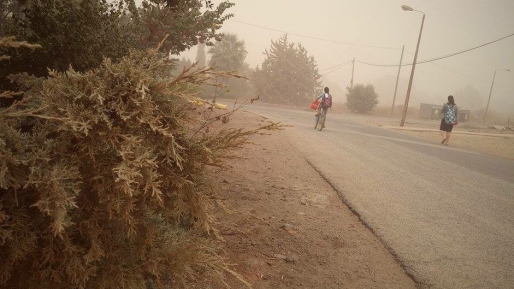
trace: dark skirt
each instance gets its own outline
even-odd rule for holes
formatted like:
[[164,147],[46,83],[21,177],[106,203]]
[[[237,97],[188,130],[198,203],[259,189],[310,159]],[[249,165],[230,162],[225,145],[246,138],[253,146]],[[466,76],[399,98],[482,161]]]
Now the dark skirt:
[[451,132],[453,128],[454,125],[452,124],[448,124],[446,123],[444,117],[441,121],[440,130],[442,131]]

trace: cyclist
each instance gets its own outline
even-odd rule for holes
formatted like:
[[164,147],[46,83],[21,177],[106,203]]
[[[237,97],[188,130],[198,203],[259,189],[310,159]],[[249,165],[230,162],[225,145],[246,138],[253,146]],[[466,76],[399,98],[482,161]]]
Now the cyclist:
[[316,100],[321,100],[320,104],[319,104],[316,116],[317,116],[320,114],[322,108],[324,110],[325,116],[322,127],[325,128],[325,124],[327,112],[328,112],[328,108],[332,106],[332,97],[329,92],[329,88],[327,87],[324,88],[324,93],[321,93]]

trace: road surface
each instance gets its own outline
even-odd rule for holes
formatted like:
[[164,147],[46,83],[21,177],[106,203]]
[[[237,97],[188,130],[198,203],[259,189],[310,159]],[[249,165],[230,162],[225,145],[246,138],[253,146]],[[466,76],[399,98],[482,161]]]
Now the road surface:
[[297,147],[314,167],[332,184],[346,202],[377,235],[414,277],[421,287],[438,288],[514,288],[514,162],[494,157],[454,148],[412,137],[393,131],[371,126],[352,116],[328,114],[327,129],[320,132],[313,129],[314,123],[313,112],[281,109],[261,106],[249,106],[244,109],[292,126],[284,132],[284,137],[288,137],[292,146]]

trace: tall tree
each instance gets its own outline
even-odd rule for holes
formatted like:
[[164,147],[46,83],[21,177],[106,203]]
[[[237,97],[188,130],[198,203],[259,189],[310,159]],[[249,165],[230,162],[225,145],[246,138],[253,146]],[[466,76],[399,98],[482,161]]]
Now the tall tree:
[[[204,43],[207,45],[213,45],[212,40],[221,40],[221,35],[218,31],[222,26],[225,21],[233,16],[233,14],[225,14],[226,10],[235,5],[227,1],[221,2],[218,6],[214,6],[211,1],[197,0],[152,0],[143,2],[142,8],[137,11],[136,19],[142,32],[140,41],[141,47],[151,47],[160,42],[165,36],[169,34],[169,38],[163,43],[163,48],[169,51],[173,54],[177,54],[200,43]],[[133,3],[135,0],[124,0]]]
[[126,55],[130,48],[153,48],[169,34],[162,47],[173,54],[177,54],[199,43],[211,44],[212,39],[221,39],[220,29],[224,21],[233,15],[224,13],[235,4],[225,1],[214,7],[210,1],[198,0],[156,0],[144,1],[140,7],[136,7],[135,0],[15,0],[1,0],[0,26],[0,37],[14,36],[19,40],[40,44],[43,48],[38,50],[21,53],[12,53],[11,59],[0,64],[0,88],[9,88],[10,82],[4,78],[10,74],[24,72],[38,76],[48,76],[48,69],[64,71],[71,65],[76,71],[83,71],[97,67],[105,56],[115,61]]
[[206,65],[206,61],[205,44],[203,43],[199,43],[197,47],[196,62],[197,62],[199,67],[203,67]]
[[[249,72],[249,65],[245,61],[247,54],[244,41],[238,39],[237,35],[233,34],[224,34],[221,41],[217,42],[210,48],[208,52],[211,56],[209,63],[210,66],[222,71],[237,71],[237,74],[248,76]],[[249,92],[248,79],[221,77],[220,81],[226,86],[225,91],[214,90],[215,95],[223,95],[223,97],[232,98],[243,97],[248,96]]]
[[270,49],[265,51],[266,57],[260,68],[257,67],[252,79],[257,93],[265,101],[277,103],[287,103],[303,105],[309,103],[312,98],[316,95],[316,91],[320,88],[320,74],[319,76],[317,65],[313,56],[309,56],[307,51],[301,44],[297,45],[288,41],[287,34],[276,41],[272,41]]
[[222,40],[209,49],[209,53],[211,57],[209,64],[212,67],[216,67],[220,70],[229,71],[237,70],[241,70],[244,66],[247,53],[244,41],[238,39],[237,35],[233,34],[226,34],[222,36]]
[[351,111],[361,113],[367,113],[373,110],[374,107],[379,103],[378,99],[378,95],[375,91],[374,86],[371,84],[365,85],[361,84],[357,84],[352,87],[347,87],[347,91],[348,91],[346,95],[347,99],[346,105]]
[[181,58],[183,59],[175,59],[176,67],[175,66],[175,71],[181,72],[183,69],[188,68],[193,64],[191,60],[187,59],[184,57]]
[[44,1],[29,0],[8,1],[12,4],[7,6],[9,15],[3,19],[7,27],[2,29],[0,37],[4,36],[15,36],[17,39],[39,44],[44,48],[33,51],[24,51],[20,53],[11,53],[11,59],[0,65],[0,85],[6,81],[5,77],[10,74],[24,72],[38,76],[46,76],[49,69],[61,71],[66,70],[70,65],[80,71],[96,67],[101,63],[103,57],[109,57],[115,60],[127,53],[129,48],[135,46],[135,40],[129,27],[130,23],[123,21],[124,2],[114,2],[112,6],[104,1],[97,0],[91,1],[48,0]]

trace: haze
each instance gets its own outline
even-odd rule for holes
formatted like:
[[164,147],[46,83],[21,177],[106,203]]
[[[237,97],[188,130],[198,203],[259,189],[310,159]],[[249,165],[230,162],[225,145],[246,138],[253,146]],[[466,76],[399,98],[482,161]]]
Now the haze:
[[[402,48],[405,44],[404,63],[412,63],[421,21],[422,14],[402,11],[400,7],[404,4],[426,13],[426,17],[420,49],[420,60],[427,59],[467,49],[514,33],[514,0],[463,0],[403,1],[399,0],[323,1],[261,0],[257,1],[233,0],[236,5],[229,11],[235,15],[234,20],[292,33],[345,42],[375,46],[394,47],[399,49],[384,49],[340,44],[289,35],[291,41],[302,43],[315,58],[321,70],[351,60],[354,56],[357,60],[379,64],[398,64]],[[494,44],[450,58],[417,66],[410,105],[417,105],[421,102],[444,103],[447,95],[452,94],[467,85],[471,85],[479,90],[485,107],[494,71],[503,68],[513,68],[512,72],[498,73],[491,103],[491,109],[512,115],[514,111],[514,36]],[[248,53],[247,61],[253,68],[262,63],[264,50],[270,46],[270,41],[279,37],[282,33],[227,20],[224,25],[222,32],[234,33],[245,40]],[[355,83],[371,83],[375,85],[382,105],[392,104],[397,67],[386,68],[355,64]],[[323,85],[331,87],[336,100],[344,101],[344,90],[351,78],[351,63],[323,77]],[[397,103],[403,103],[411,68],[407,66],[402,68]],[[182,56],[195,60],[196,47]],[[331,71],[326,69],[321,74]]]

